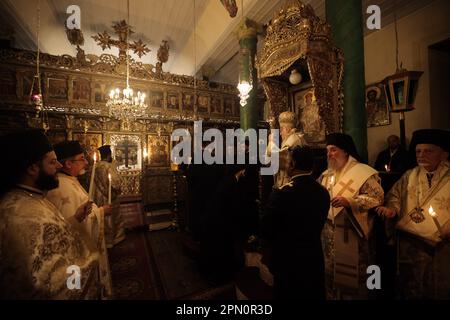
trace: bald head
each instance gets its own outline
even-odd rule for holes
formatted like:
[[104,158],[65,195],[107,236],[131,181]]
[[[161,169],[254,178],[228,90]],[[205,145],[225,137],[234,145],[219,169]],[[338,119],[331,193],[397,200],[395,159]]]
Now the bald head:
[[400,145],[400,138],[398,136],[394,135],[390,135],[387,139],[388,145],[391,151],[393,151],[397,149]]

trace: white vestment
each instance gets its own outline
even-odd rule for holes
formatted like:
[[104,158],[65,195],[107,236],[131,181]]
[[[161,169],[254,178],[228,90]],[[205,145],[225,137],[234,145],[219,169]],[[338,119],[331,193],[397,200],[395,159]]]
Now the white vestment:
[[[0,199],[0,299],[99,299],[99,280],[98,275],[99,253],[90,241],[85,241],[71,224],[66,221],[60,211],[50,202],[46,199],[43,193],[28,187],[22,186],[9,192]],[[74,275],[73,266],[79,267],[80,277],[80,289],[69,288],[68,283],[76,285],[76,281],[72,282],[69,277]]]
[[111,275],[109,266],[108,255],[106,247],[104,233],[105,219],[103,209],[98,207],[94,202],[91,214],[86,217],[81,223],[74,218],[74,214],[79,207],[88,201],[88,194],[79,182],[77,178],[63,173],[58,173],[59,187],[47,193],[47,197],[61,212],[66,220],[70,222],[73,226],[79,230],[83,237],[91,240],[100,253],[100,279],[103,286],[103,297],[107,298],[112,296],[112,290]]

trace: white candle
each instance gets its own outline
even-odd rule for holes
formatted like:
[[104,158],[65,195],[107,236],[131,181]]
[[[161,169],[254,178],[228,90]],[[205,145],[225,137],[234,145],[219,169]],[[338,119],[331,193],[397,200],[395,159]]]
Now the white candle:
[[108,204],[111,205],[111,187],[112,189],[111,182],[111,175],[112,174],[108,173],[108,183],[109,181],[108,190]]
[[440,226],[438,219],[437,221],[437,214],[433,209],[431,205],[430,206],[428,210],[428,211],[434,222],[438,230],[440,235],[444,234],[442,232],[441,224]]
[[93,166],[91,174],[90,184],[89,189],[89,200],[93,200],[94,184],[95,173],[96,165],[96,153],[94,153],[93,157],[94,163],[93,161]]

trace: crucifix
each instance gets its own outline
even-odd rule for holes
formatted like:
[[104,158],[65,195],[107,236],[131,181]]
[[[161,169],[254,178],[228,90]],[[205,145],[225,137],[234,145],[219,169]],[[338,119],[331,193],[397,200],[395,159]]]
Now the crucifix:
[[129,169],[130,153],[131,149],[132,145],[131,145],[129,140],[126,137],[126,139],[121,142],[121,143],[117,145],[117,149],[121,150],[123,152],[123,156],[125,168]]
[[123,21],[118,22],[113,25],[114,33],[118,35],[119,40],[113,39],[111,37],[106,31],[93,36],[92,37],[103,50],[107,49],[105,48],[111,49],[111,46],[117,47],[119,50],[119,58],[124,60],[126,58],[126,54],[127,46],[135,52],[140,58],[152,50],[148,49],[141,39],[137,41],[132,42],[128,43],[127,34],[127,28],[128,30],[128,35],[130,35],[134,32],[124,19]]

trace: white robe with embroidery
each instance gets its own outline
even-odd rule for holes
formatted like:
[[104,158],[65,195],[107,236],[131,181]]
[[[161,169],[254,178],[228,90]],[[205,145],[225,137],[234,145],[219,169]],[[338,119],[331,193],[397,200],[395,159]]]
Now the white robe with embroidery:
[[[98,252],[94,246],[83,238],[64,218],[58,209],[41,194],[27,191],[22,189],[14,189],[0,199],[0,299],[99,299],[99,284],[98,273],[99,257]],[[67,268],[73,265],[78,266],[80,270],[81,288],[70,290],[67,285],[68,277],[72,275],[67,272]]]
[[110,216],[106,217],[105,228],[105,238],[107,247],[110,248],[125,239],[125,235],[124,220],[120,212],[120,202],[118,197],[120,194],[121,182],[121,178],[117,170],[117,168],[114,162],[100,161],[96,166],[95,178],[94,179],[93,199],[96,204],[100,206],[108,204],[109,185],[108,174],[111,174],[111,203],[113,206],[113,211]]
[[[430,189],[426,175],[426,170],[418,166],[406,172],[392,188],[386,196],[386,206],[395,210],[399,214],[396,218],[391,220],[398,231],[398,263],[399,271],[398,296],[402,299],[450,299],[450,240],[442,240],[439,236],[438,228],[428,212],[430,205],[437,214],[437,220],[444,230],[450,228],[450,164],[447,160],[440,164],[435,172],[431,181]],[[418,212],[415,208],[419,208]]]
[[[368,215],[369,209],[382,205],[384,198],[384,193],[380,184],[380,180],[375,170],[368,166],[360,163],[350,155],[347,163],[339,173],[328,169],[317,180],[330,191],[329,181],[331,176],[335,176],[335,185],[339,184],[344,176],[351,180],[350,171],[354,166],[359,166],[359,170],[363,170],[369,178],[362,184],[352,197],[346,197],[350,205],[350,209],[344,209],[339,212],[339,208],[331,208],[330,212],[322,234],[322,238],[325,261],[326,279],[327,299],[368,299],[369,295],[366,284],[367,276],[366,267],[373,262],[374,256],[371,235],[373,224],[373,218]],[[341,181],[346,184],[351,181]],[[355,176],[353,180],[359,180]],[[329,196],[336,196],[335,194]]]
[[98,250],[100,254],[100,279],[103,285],[103,297],[108,298],[112,296],[112,292],[111,275],[109,266],[108,255],[105,242],[104,231],[105,219],[103,209],[98,207],[94,202],[91,214],[87,216],[85,220],[80,223],[74,218],[74,214],[81,205],[88,201],[89,197],[88,194],[78,181],[76,177],[70,176],[62,173],[58,173],[59,187],[47,193],[47,197],[61,212],[66,219],[76,228],[79,230],[83,237],[91,240]]

